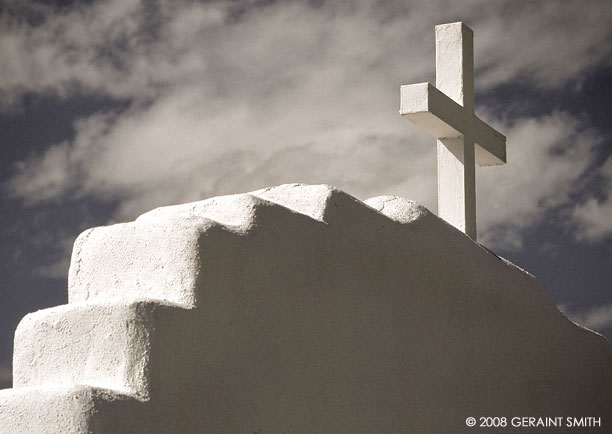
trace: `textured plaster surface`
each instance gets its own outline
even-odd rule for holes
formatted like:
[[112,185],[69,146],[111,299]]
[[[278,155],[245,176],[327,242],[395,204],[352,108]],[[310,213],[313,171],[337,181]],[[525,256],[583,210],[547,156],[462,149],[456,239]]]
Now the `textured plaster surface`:
[[[70,304],[27,315],[17,329],[15,351],[15,388],[0,392],[0,434],[67,433],[119,434],[206,433],[468,433],[465,417],[484,415],[600,416],[605,421],[612,421],[612,356],[604,338],[572,323],[556,309],[533,277],[498,257],[416,203],[388,195],[362,202],[332,187],[294,184],[153,210],[130,223],[89,230],[76,241],[70,271]],[[610,432],[593,428],[589,432]]]

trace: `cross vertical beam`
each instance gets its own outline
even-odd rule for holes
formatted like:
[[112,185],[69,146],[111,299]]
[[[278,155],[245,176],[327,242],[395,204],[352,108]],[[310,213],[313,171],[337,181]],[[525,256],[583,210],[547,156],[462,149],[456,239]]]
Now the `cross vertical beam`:
[[[464,134],[457,138],[442,138],[437,140],[438,202],[438,215],[451,224],[464,232],[476,241],[476,210],[474,138],[464,128]],[[463,117],[473,114],[474,100],[473,31],[462,23],[453,23],[435,26],[436,44],[436,87],[457,103],[464,107]]]

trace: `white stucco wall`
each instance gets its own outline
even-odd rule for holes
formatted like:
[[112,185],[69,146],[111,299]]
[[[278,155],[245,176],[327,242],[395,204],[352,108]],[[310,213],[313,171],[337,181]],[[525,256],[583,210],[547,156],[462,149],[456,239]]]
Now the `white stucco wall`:
[[599,416],[606,426],[588,432],[612,432],[612,359],[609,346],[601,336],[573,324],[550,303],[545,292],[532,276],[499,258],[421,206],[400,198],[382,197],[363,202],[327,186],[289,185],[155,210],[130,223],[89,230],[76,240],[69,277],[69,305],[28,314],[17,329],[14,364],[16,388],[0,392],[0,434],[43,433],[311,433],[455,433],[484,431],[464,425],[467,416]]

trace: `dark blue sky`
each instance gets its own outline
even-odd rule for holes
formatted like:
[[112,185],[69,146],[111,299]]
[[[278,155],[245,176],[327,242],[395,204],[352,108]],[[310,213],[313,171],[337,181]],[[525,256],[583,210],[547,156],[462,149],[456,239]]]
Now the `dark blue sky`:
[[2,153],[0,323],[0,387],[10,387],[12,340],[16,325],[26,313],[67,302],[66,279],[72,240],[87,227],[129,220],[154,207],[291,182],[328,183],[362,199],[382,194],[395,194],[419,201],[435,211],[435,141],[398,115],[399,85],[435,80],[433,25],[463,19],[475,32],[476,112],[508,137],[508,166],[477,170],[479,239],[484,245],[535,275],[546,288],[552,301],[576,321],[612,338],[612,129],[609,104],[612,99],[612,11],[610,2],[552,1],[542,3],[503,1],[427,2],[386,1],[327,2],[133,1],[110,0],[97,2],[3,2],[0,6],[0,149]]

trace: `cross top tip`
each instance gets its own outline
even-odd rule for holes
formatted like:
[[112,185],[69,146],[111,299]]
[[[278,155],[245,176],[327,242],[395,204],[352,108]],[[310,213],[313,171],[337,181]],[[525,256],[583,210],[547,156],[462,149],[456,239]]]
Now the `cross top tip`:
[[473,30],[463,22],[459,21],[457,22],[440,24],[435,26],[435,30],[438,31],[443,30],[448,28],[449,30],[452,29],[457,28],[462,30],[463,31],[469,31],[473,36]]

